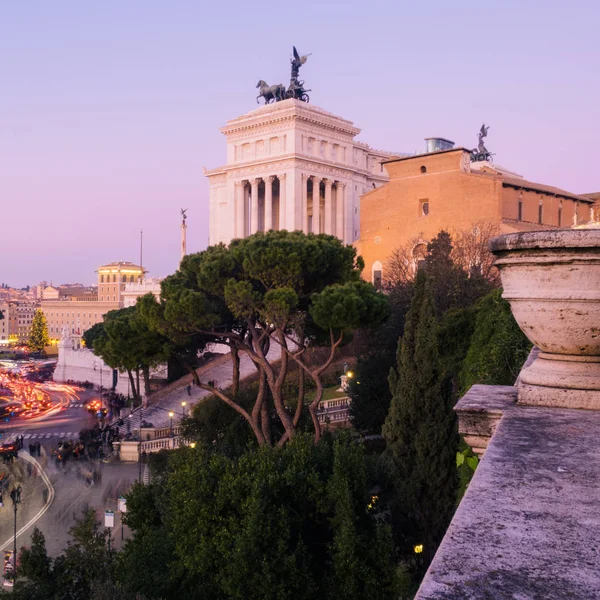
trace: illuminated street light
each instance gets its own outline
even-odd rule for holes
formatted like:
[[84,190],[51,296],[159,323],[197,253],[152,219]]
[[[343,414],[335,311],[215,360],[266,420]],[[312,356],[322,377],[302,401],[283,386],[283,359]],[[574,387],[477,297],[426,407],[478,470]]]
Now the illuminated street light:
[[182,409],[182,413],[185,418],[185,408],[187,404],[186,400],[181,402]]
[[170,411],[169,413],[170,421],[170,437],[173,438],[173,422],[174,412]]
[[190,448],[194,449],[196,446],[196,442],[191,442],[189,445]]
[[417,555],[418,554],[422,553],[424,548],[423,544],[419,544],[414,546],[414,551]]

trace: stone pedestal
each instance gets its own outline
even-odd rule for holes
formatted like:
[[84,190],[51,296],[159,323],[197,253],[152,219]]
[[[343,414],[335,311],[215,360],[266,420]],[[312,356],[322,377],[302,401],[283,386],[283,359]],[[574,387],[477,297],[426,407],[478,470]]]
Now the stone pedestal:
[[518,384],[518,402],[522,404],[587,409],[600,409],[600,229],[562,230],[509,234],[491,240],[491,249],[497,257],[496,265],[500,269],[504,291],[503,295],[510,303],[514,317],[525,334],[541,351],[537,359],[521,371]]

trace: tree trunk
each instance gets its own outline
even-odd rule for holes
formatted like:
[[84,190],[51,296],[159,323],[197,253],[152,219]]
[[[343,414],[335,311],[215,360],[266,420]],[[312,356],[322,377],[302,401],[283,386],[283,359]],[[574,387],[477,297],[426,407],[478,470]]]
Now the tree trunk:
[[294,417],[293,422],[295,428],[297,427],[300,419],[303,407],[304,400],[305,386],[305,377],[304,370],[298,366],[298,397],[296,409]]
[[149,371],[150,371],[149,367],[143,367],[142,371],[143,373],[144,384],[145,392],[147,398],[149,397],[151,392],[150,383],[150,375]]
[[315,398],[309,406],[309,411],[312,419],[315,432],[315,442],[319,442],[322,434],[321,430],[321,426],[318,420],[316,412],[319,404],[323,396],[323,387],[320,376],[316,375],[317,376],[313,376],[317,388]]
[[136,388],[135,382],[132,371],[128,369],[127,372],[130,382],[132,395],[134,400],[134,404],[138,397],[138,392]]
[[239,391],[240,379],[240,362],[239,351],[237,347],[232,346],[230,352],[231,352],[232,368],[232,396],[236,397]]
[[195,368],[194,368],[187,363],[188,362],[184,362],[182,363],[185,369],[192,375],[193,381],[196,386],[200,386],[200,380]]

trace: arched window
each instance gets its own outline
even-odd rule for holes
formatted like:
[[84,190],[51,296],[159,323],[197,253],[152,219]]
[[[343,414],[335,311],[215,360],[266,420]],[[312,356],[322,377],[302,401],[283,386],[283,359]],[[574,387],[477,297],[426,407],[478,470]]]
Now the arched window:
[[104,281],[104,275],[101,275],[101,283],[105,282]]
[[539,200],[538,209],[538,224],[542,224],[543,220],[543,200],[541,199]]
[[427,170],[426,166],[422,165],[420,168],[420,172],[423,174],[427,172]]
[[126,283],[127,279],[127,276],[123,274],[122,277],[122,283]]
[[116,283],[116,276],[117,275],[113,274],[113,283]]
[[517,220],[521,221],[523,218],[523,203],[522,192],[523,191],[519,192],[517,208]]
[[376,261],[372,267],[372,282],[374,286],[377,290],[382,290],[382,265],[380,261]]
[[418,242],[413,249],[413,254],[414,266],[415,272],[424,267],[425,263],[425,259],[427,254],[427,245],[423,242]]
[[133,283],[134,281],[134,275],[131,275],[130,278],[130,283]]

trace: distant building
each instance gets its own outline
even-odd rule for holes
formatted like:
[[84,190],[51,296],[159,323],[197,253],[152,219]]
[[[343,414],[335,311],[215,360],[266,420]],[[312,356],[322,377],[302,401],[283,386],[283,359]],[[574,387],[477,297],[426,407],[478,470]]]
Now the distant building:
[[35,302],[7,301],[2,301],[0,304],[0,310],[3,314],[4,318],[0,320],[0,345],[7,345],[10,343],[17,343],[22,344],[28,342],[31,331],[31,326],[37,306]]
[[97,271],[98,279],[98,287],[85,287],[77,285],[72,285],[57,287],[49,286],[42,291],[41,309],[46,317],[48,325],[48,333],[52,344],[57,344],[65,327],[72,335],[81,335],[95,324],[101,322],[106,313],[123,307],[123,293],[128,283],[143,282],[145,270],[141,267],[130,262],[116,262],[99,267]]
[[359,236],[360,198],[366,191],[384,184],[389,179],[381,163],[397,154],[374,150],[367,145],[354,139],[361,131],[353,123],[315,106],[293,99],[269,104],[230,121],[221,130],[227,138],[227,161],[225,165],[206,172],[210,190],[210,244],[228,243],[235,238],[242,238],[256,232],[283,229],[332,234],[351,244]]
[[127,283],[124,290],[122,292],[123,306],[126,307],[135,306],[138,298],[151,292],[157,300],[160,298],[161,289],[160,285],[162,280],[161,278],[148,278],[141,282]]
[[[389,175],[388,183],[363,195],[361,199],[361,218],[360,237],[355,246],[365,261],[364,277],[377,285],[386,278],[386,261],[395,249],[413,242],[414,266],[424,254],[427,244],[442,228],[449,231],[471,229],[477,222],[486,222],[497,225],[499,233],[569,227],[576,223],[584,223],[590,219],[590,209],[594,202],[593,195],[583,196],[548,185],[531,182],[518,175],[488,162],[471,163],[471,150],[463,148],[449,148],[424,154],[388,160],[384,165]],[[428,147],[433,143],[428,139]]]

